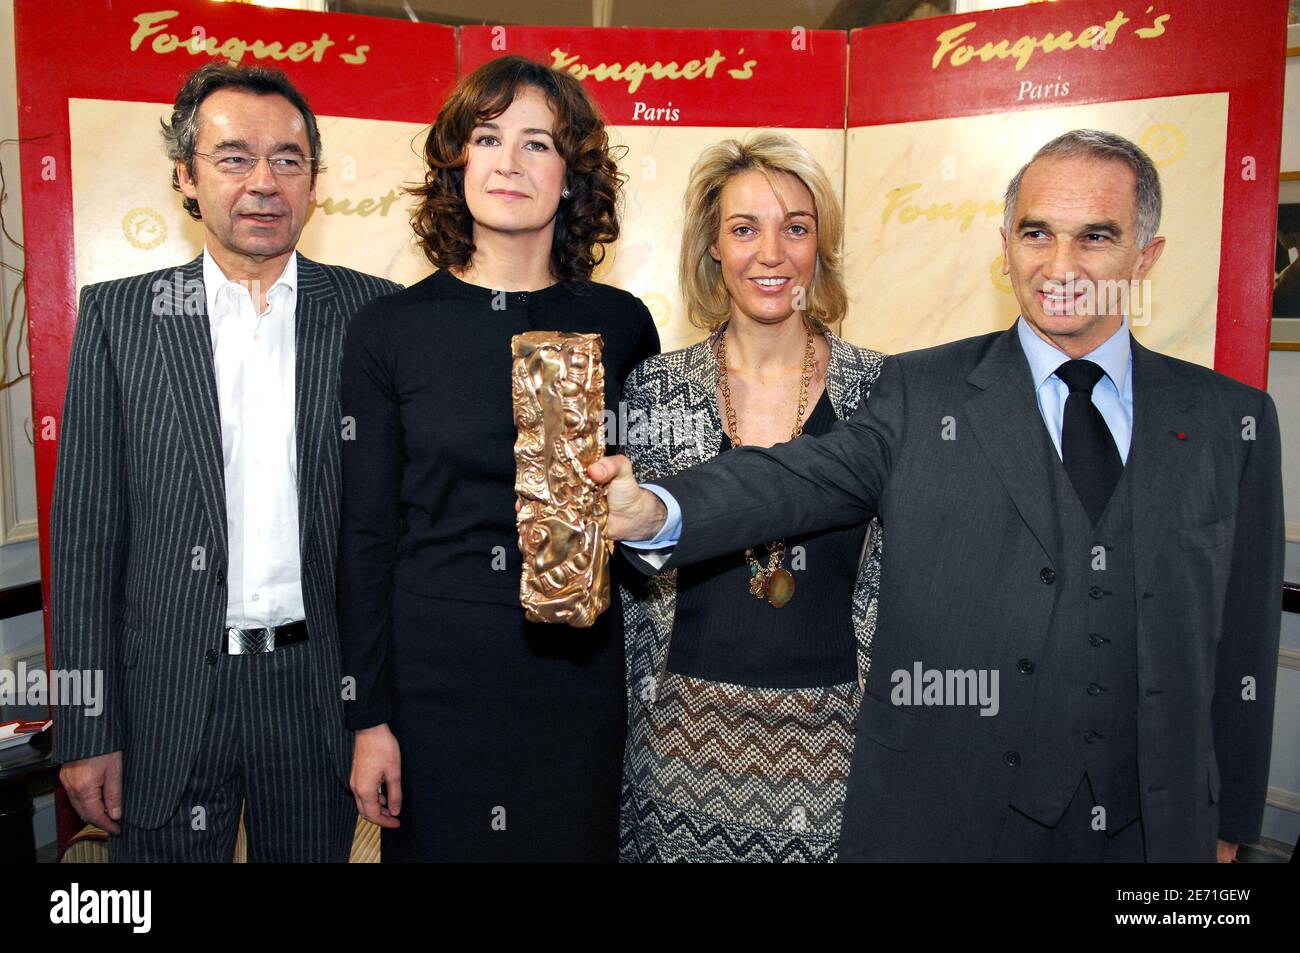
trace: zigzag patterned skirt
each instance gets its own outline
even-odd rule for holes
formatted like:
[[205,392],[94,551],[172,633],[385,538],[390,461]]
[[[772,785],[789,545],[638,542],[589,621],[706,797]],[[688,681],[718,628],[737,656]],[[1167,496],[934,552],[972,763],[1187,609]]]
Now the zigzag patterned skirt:
[[620,858],[622,862],[834,862],[836,856],[860,690],[855,682],[823,688],[767,689],[712,682],[665,672],[659,679],[643,678],[630,713],[620,810]]

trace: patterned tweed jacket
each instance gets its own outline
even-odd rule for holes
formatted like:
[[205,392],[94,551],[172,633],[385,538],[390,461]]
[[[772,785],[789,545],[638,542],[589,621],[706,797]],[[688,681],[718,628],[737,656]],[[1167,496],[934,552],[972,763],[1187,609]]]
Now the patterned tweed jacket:
[[[706,681],[666,672],[676,599],[676,571],[623,582],[629,727],[625,752],[620,825],[620,857],[624,862],[672,860],[719,861],[831,861],[836,858],[845,784],[852,754],[853,727],[874,633],[882,547],[880,527],[874,520],[866,537],[851,607],[860,674],[856,683],[803,689],[768,689]],[[705,342],[646,360],[630,375],[623,390],[630,436],[626,450],[639,480],[648,481],[693,467],[716,456],[724,433],[717,407],[716,343],[721,328]],[[826,388],[837,418],[849,418],[877,380],[884,355],[851,345],[827,331],[830,352]],[[650,439],[636,439],[636,424],[650,420]]]

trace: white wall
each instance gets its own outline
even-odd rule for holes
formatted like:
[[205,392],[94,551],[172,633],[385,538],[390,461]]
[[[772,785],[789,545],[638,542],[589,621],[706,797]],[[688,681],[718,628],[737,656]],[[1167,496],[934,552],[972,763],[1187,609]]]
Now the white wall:
[[[34,454],[31,438],[31,410],[29,382],[24,378],[30,366],[20,324],[9,319],[21,315],[25,300],[19,287],[24,254],[8,238],[0,236],[0,327],[5,369],[0,382],[12,384],[0,388],[0,545],[36,538]],[[5,173],[6,191],[3,212],[5,231],[18,242],[22,242],[22,208],[20,187],[16,92],[12,0],[0,0],[0,141],[0,159]]]
[[[38,542],[36,540],[3,544],[3,540],[30,534],[35,516],[35,483],[33,461],[23,422],[31,417],[29,390],[25,382],[0,394],[0,435],[8,435],[9,446],[0,441],[0,489],[0,495],[8,491],[11,513],[0,512],[0,588],[40,580]],[[14,140],[18,138],[13,12],[13,0],[0,0],[0,140]],[[44,647],[43,619],[40,612],[0,621],[0,667],[6,667],[13,655]],[[22,215],[17,143],[10,142],[0,146],[0,158],[5,174],[6,194],[3,209],[5,227],[9,234],[22,243]],[[35,825],[38,851],[56,841],[53,798],[47,794],[37,799]],[[10,268],[0,267],[0,314],[7,315],[18,277]],[[0,261],[16,269],[23,266],[22,253],[0,235]],[[9,350],[10,367],[17,360],[26,361],[26,357]],[[37,713],[25,708],[12,717],[30,716]],[[23,306],[20,293],[18,307]]]
[[[0,415],[13,411],[8,437],[16,449],[12,452],[0,442],[0,496],[6,487],[13,487],[13,501],[24,524],[34,517],[34,467],[23,423],[30,421],[31,412],[29,392],[25,382],[0,395]],[[18,138],[13,16],[13,0],[0,0],[0,140],[14,140]],[[34,540],[0,546],[0,588],[39,579],[38,543]],[[5,228],[17,241],[22,242],[22,215],[17,144],[10,142],[0,146],[0,157],[7,187],[3,211]],[[0,622],[0,666],[8,653],[44,641],[39,613]],[[23,268],[23,254],[0,235],[0,261],[10,267],[0,267],[0,321],[8,314],[8,307],[19,278],[10,268]],[[5,542],[4,532],[13,538],[14,521],[7,524],[0,515],[0,543]],[[10,364],[20,359],[25,365],[27,356],[10,352]],[[7,428],[0,425],[0,437]]]
[[[1283,613],[1281,647],[1282,663],[1279,667],[1269,797],[1264,820],[1264,836],[1290,844],[1300,839],[1300,615]],[[1284,498],[1287,526],[1286,580],[1300,583],[1300,351],[1272,351],[1270,359],[1269,391],[1277,405],[1283,438],[1283,460]]]

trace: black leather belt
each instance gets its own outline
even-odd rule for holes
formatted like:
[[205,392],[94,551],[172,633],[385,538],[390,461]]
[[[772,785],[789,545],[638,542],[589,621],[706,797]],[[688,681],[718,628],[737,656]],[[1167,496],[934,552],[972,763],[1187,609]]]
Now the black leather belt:
[[304,620],[267,628],[247,629],[231,626],[226,628],[226,638],[223,648],[225,654],[234,655],[267,653],[308,639],[307,625]]

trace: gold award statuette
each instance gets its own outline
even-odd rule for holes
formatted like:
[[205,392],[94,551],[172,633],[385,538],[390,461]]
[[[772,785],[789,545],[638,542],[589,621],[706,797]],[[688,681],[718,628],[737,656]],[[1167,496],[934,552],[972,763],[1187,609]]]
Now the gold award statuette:
[[614,545],[606,536],[607,508],[605,489],[591,481],[585,468],[603,456],[604,370],[601,361],[602,340],[598,334],[534,331],[512,337],[512,396],[518,437],[514,446],[517,471],[515,488],[522,505],[516,519],[524,564],[520,584],[520,600],[530,621],[566,624],[588,628],[610,604],[608,557]]

